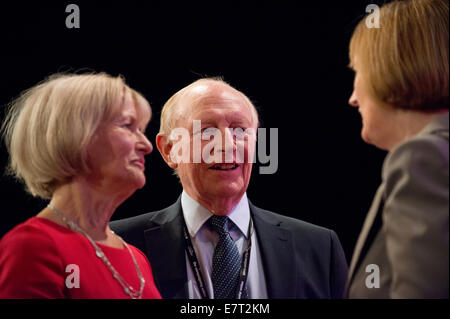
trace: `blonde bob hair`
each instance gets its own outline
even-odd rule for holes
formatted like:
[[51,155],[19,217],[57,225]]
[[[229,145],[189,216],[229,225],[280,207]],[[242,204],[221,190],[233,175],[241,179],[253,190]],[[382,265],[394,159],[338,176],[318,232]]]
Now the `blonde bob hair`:
[[448,0],[406,0],[391,2],[380,8],[379,15],[379,28],[367,28],[366,23],[366,18],[360,21],[351,37],[349,54],[351,67],[360,73],[363,82],[371,96],[394,107],[398,108],[422,111],[432,111],[449,109],[449,5]]
[[258,127],[259,123],[259,119],[258,114],[256,108],[247,96],[234,88],[219,77],[211,77],[209,78],[205,78],[199,79],[175,93],[164,105],[161,112],[160,129],[159,133],[169,136],[172,130],[176,127],[176,123],[179,118],[183,116],[183,106],[181,102],[189,93],[191,89],[200,84],[223,85],[230,88],[236,92],[245,102],[250,109],[252,113],[253,118],[255,126]]
[[7,172],[25,183],[26,188],[32,195],[46,199],[50,199],[54,191],[60,186],[70,181],[73,176],[90,173],[87,153],[87,149],[100,123],[111,119],[119,110],[125,95],[130,93],[137,107],[142,108],[151,108],[144,97],[126,85],[122,77],[113,77],[104,73],[96,74],[57,74],[51,76],[35,86],[25,91],[14,101],[10,104],[2,128],[3,135],[10,157]]

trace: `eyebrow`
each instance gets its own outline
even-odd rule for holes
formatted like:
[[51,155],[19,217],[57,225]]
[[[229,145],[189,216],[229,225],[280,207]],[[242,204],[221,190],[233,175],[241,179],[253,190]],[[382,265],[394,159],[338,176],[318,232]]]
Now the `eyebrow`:
[[[243,116],[239,113],[235,114],[232,114],[225,117],[226,120],[230,123],[237,123],[235,122],[245,123],[249,122],[250,123],[253,121]],[[212,118],[208,117],[205,119],[201,119],[201,122],[211,124],[209,123],[214,123],[217,121],[214,119],[210,119]]]
[[135,115],[131,114],[121,114],[116,118],[121,121],[124,120],[131,118],[132,120],[136,120],[138,118]]

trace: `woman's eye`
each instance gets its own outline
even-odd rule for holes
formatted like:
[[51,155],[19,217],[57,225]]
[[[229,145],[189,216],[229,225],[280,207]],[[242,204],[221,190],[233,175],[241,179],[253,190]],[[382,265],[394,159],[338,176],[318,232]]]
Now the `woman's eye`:
[[122,123],[122,127],[129,130],[134,130],[134,126],[133,122],[127,122],[123,124]]

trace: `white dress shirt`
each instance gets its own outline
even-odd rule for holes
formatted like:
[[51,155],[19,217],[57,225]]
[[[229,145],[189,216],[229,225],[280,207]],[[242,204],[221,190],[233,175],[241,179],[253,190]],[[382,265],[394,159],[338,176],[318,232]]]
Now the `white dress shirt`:
[[[183,190],[181,198],[181,204],[188,231],[199,263],[208,293],[210,298],[214,298],[213,287],[211,279],[212,267],[212,261],[214,250],[219,238],[217,233],[209,229],[205,223],[213,214],[194,200]],[[251,249],[248,275],[246,285],[249,298],[254,299],[267,299],[267,291],[264,273],[262,265],[261,255],[255,231],[251,235],[252,246]],[[228,216],[233,223],[233,227],[230,227],[230,234],[237,246],[241,259],[247,246],[247,238],[250,219],[250,211],[247,197],[245,193],[240,202],[236,205]],[[188,286],[188,297],[191,299],[202,299],[201,294],[198,288],[198,284],[194,275],[187,253],[186,254],[186,259]]]

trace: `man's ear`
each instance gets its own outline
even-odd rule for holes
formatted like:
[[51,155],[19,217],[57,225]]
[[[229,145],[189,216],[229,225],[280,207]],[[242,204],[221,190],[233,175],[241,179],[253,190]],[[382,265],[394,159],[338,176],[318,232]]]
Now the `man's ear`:
[[178,167],[178,163],[172,161],[170,153],[172,148],[172,144],[169,140],[166,134],[162,133],[158,133],[156,137],[156,145],[165,162],[173,169],[175,169]]

